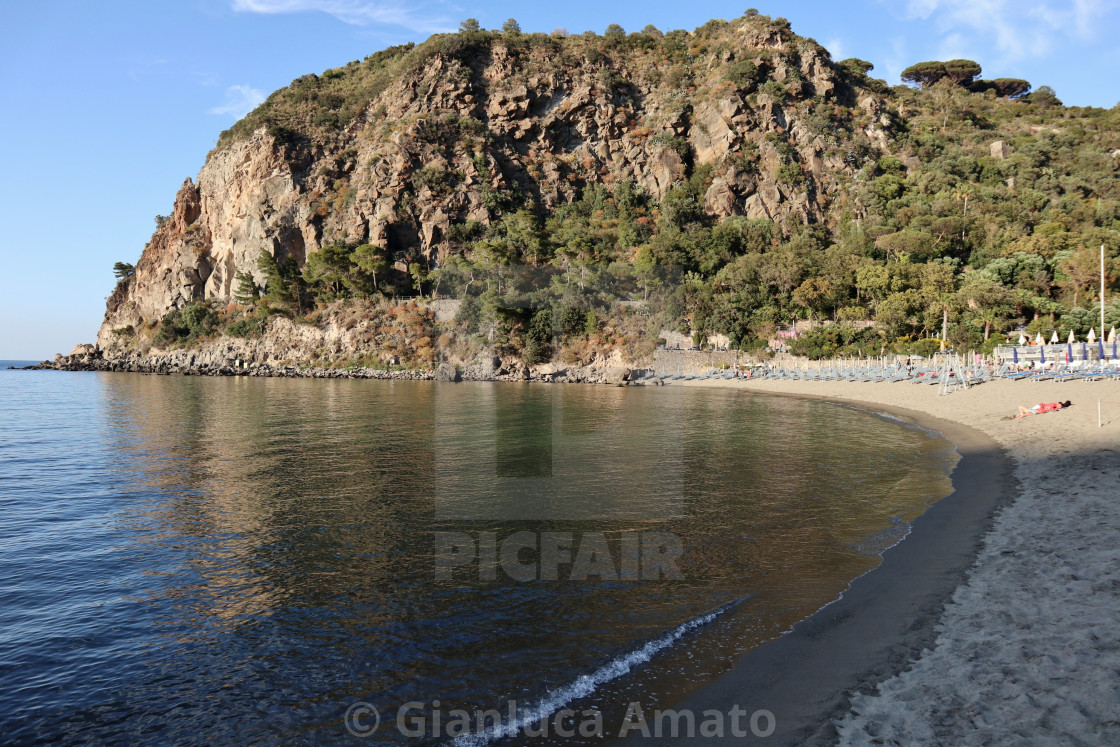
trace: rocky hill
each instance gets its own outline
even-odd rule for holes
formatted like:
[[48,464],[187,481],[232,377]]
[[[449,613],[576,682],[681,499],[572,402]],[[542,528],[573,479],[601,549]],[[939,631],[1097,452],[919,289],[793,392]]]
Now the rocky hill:
[[[669,324],[747,341],[796,316],[887,318],[891,334],[929,335],[927,295],[958,292],[970,272],[1017,250],[1042,257],[1042,266],[994,279],[1010,292],[1029,272],[1040,271],[1031,298],[1004,302],[997,326],[1064,311],[1035,301],[1063,293],[1061,264],[1074,242],[1043,248],[1023,245],[1045,223],[1048,237],[1094,227],[1116,251],[1115,117],[1101,110],[1066,110],[1055,100],[1013,101],[944,84],[919,92],[868,78],[869,63],[832,60],[823,46],[793,33],[786,21],[753,13],[732,21],[713,21],[696,30],[573,36],[465,30],[389,50],[323,73],[298,78],[225,133],[194,181],[186,180],[139,260],[111,295],[97,344],[111,352],[185,343],[169,330],[168,314],[204,305],[243,336],[260,330],[278,312],[298,318],[336,300],[422,295],[469,297],[481,278],[512,264],[564,269],[580,265],[677,266],[692,279],[668,308]],[[1066,158],[1093,163],[1096,176],[1071,186],[1052,151],[1016,161],[1009,144],[1029,141],[1078,152]],[[1013,216],[997,227],[980,217],[1003,210],[1025,190],[1031,216]],[[985,301],[962,297],[952,313],[960,323]],[[867,265],[884,268],[881,279],[856,277]],[[524,333],[532,320],[524,316],[507,328]],[[190,328],[195,332],[217,334],[213,323]],[[1094,204],[1092,216],[1081,215],[1081,202]],[[1035,116],[1041,124],[1026,127],[1023,115]],[[911,270],[888,269],[905,260]]]

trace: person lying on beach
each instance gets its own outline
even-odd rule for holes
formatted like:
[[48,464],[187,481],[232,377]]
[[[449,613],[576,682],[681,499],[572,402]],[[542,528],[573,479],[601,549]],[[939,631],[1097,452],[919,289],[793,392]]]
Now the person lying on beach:
[[1019,414],[1014,418],[1022,418],[1027,416],[1046,413],[1060,410],[1071,406],[1073,404],[1069,401],[1062,403],[1040,403],[1029,408],[1023,406],[1019,406]]

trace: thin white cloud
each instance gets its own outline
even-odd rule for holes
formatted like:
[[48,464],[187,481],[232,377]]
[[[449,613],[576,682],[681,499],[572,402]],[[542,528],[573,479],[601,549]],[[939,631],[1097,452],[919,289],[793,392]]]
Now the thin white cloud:
[[[1109,3],[1104,0],[1074,0],[1074,26],[1080,36],[1086,39],[1094,38],[1105,28],[1111,29],[1111,24],[1100,24],[1099,22],[1109,11]],[[1112,3],[1113,9],[1116,4]]]
[[134,57],[123,60],[129,65],[128,76],[137,81],[144,77],[154,75],[165,75],[169,74],[168,67],[168,60],[165,58],[136,58]]
[[426,17],[396,2],[372,2],[368,0],[233,0],[232,6],[235,11],[269,14],[320,12],[330,15],[345,23],[358,26],[381,24],[394,25],[425,33],[452,32],[455,28],[445,17]]
[[932,22],[943,35],[939,46],[946,51],[957,49],[995,50],[1003,62],[1008,62],[1048,56],[1055,48],[1074,40],[1083,42],[1097,36],[1109,11],[1110,0],[908,0],[901,15],[906,20]]
[[833,59],[838,60],[846,59],[846,46],[840,38],[834,37],[826,42],[824,46],[828,49]]
[[247,85],[234,85],[227,88],[225,102],[221,105],[210,109],[209,114],[231,116],[238,120],[261,104],[266,98],[262,92]]
[[938,47],[938,58],[946,60],[963,58],[968,59],[975,56],[964,36],[958,33],[951,33],[942,38]]
[[885,57],[882,64],[882,70],[875,70],[881,77],[891,83],[900,81],[901,72],[912,63],[906,42],[902,37],[896,37],[891,40],[891,50]]

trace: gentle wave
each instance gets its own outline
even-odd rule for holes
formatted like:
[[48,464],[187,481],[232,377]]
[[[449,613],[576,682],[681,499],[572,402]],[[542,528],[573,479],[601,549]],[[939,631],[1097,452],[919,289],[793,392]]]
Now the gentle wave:
[[591,674],[582,676],[553,692],[539,702],[535,709],[526,709],[516,721],[491,727],[481,734],[460,735],[451,743],[465,747],[480,747],[492,741],[514,736],[524,728],[547,719],[575,700],[590,696],[602,685],[630,672],[634,666],[648,662],[655,654],[672,645],[688,633],[708,624],[724,613],[748,599],[749,595],[723,605],[710,612],[681,624],[672,631],[610,662]]

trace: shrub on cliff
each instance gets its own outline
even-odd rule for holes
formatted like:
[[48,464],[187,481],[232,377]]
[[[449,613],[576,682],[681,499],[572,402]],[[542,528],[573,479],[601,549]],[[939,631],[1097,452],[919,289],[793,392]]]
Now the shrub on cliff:
[[533,315],[526,334],[522,357],[526,364],[531,365],[549,360],[552,356],[553,326],[553,318],[551,310],[546,308],[536,311]]
[[161,320],[155,342],[161,345],[169,345],[181,342],[189,343],[215,332],[218,322],[218,315],[210,305],[204,302],[194,302],[182,308],[169,311]]
[[262,330],[261,320],[256,317],[249,317],[237,320],[228,324],[224,331],[229,335],[243,338],[258,335]]
[[738,60],[729,65],[726,77],[738,88],[745,93],[750,93],[764,79],[765,75],[752,60]]

